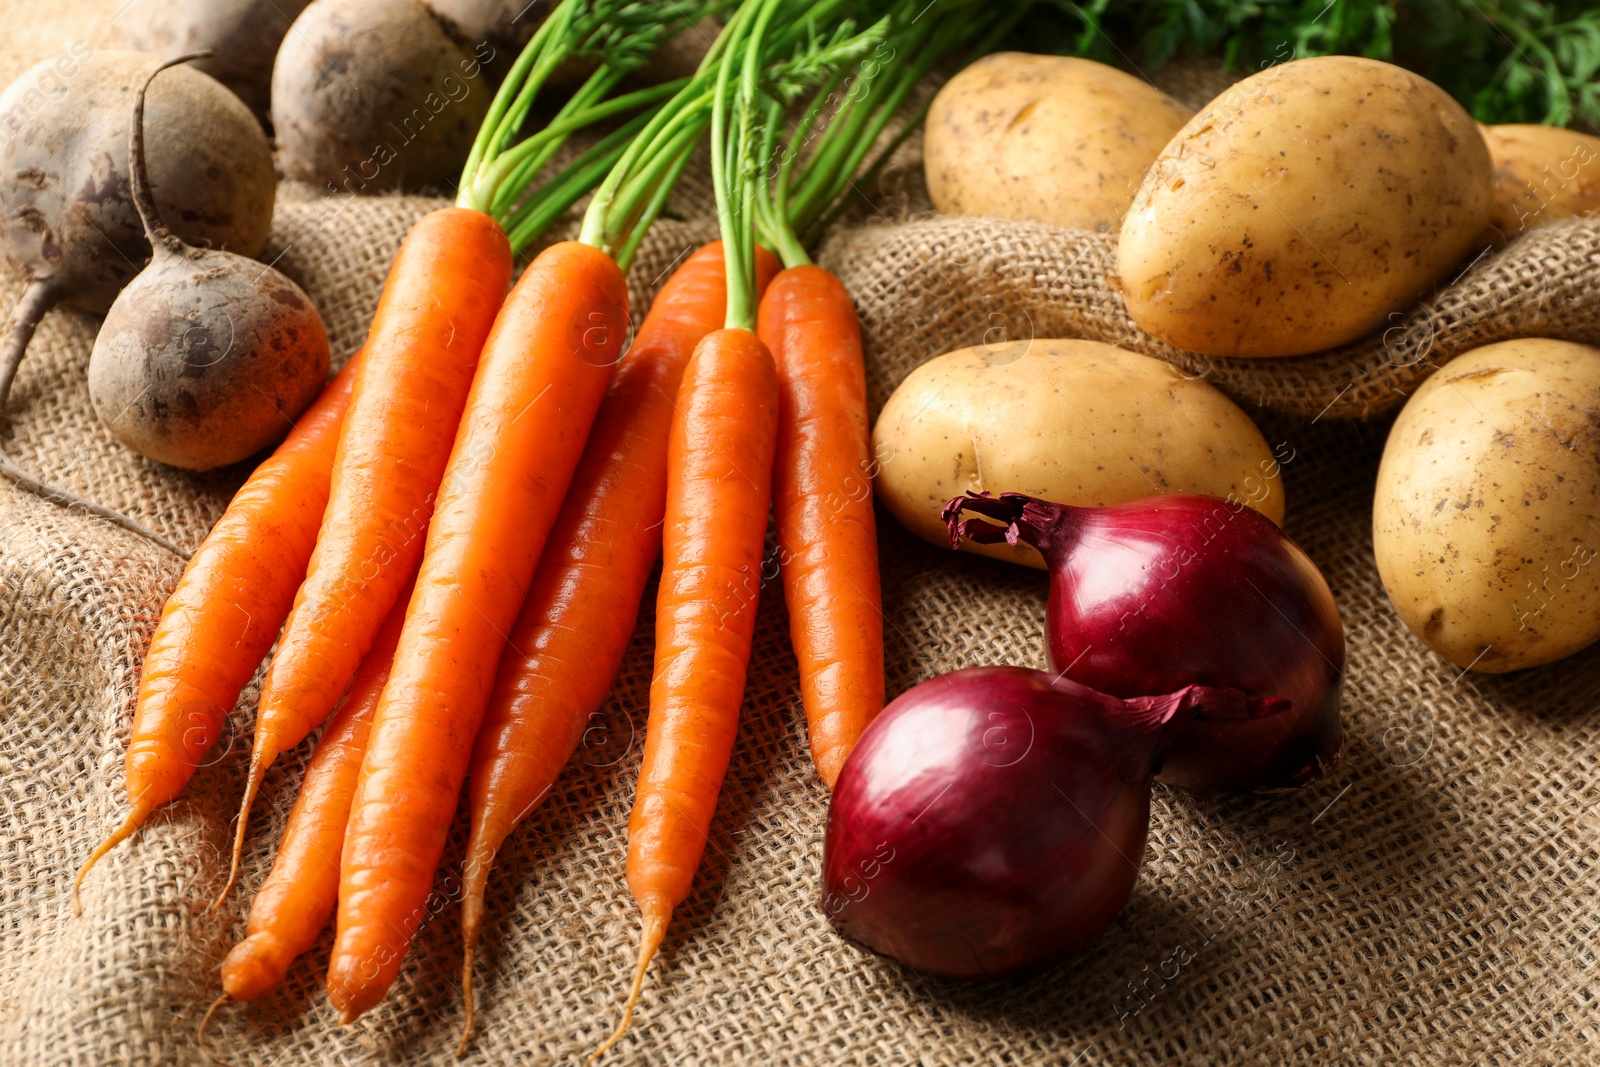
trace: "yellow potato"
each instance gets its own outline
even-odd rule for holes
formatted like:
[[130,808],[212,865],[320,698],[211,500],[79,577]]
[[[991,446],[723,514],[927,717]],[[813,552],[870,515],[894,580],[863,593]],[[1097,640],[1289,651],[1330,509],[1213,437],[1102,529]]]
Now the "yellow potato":
[[1132,201],[1145,172],[1165,144],[1194,112],[1144,81],[1107,65],[1084,59],[1011,52],[982,57],[951,79],[934,98],[926,125],[924,160],[930,195],[939,213],[1036,221],[1064,228],[1108,231],[1114,229]]
[[1409,400],[1391,429],[1378,475],[1373,520],[1375,557],[1383,582],[1402,621],[1429,646],[1458,666],[1494,674],[1552,662],[1600,638],[1600,349],[1563,341],[1523,338],[1481,347],[1453,360],[1431,376]]
[[1381,326],[1465,257],[1488,224],[1491,180],[1488,151],[1476,125],[1458,104],[1431,82],[1396,66],[1356,57],[1330,56],[1288,62],[1246,78],[1203,109],[1173,139],[1149,171],[1119,233],[1117,276],[1128,310],[1140,327],[1170,345],[1213,356],[1269,357],[1310,353],[1352,341]]
[[[878,498],[908,529],[932,543],[948,547],[948,535],[939,513],[948,500],[967,491],[1020,492],[1071,505],[1104,506],[1167,493],[1208,493],[1246,503],[1280,524],[1285,508],[1278,461],[1292,459],[1292,453],[1276,456],[1248,416],[1218,390],[1163,361],[1089,340],[1034,340],[1025,348],[966,348],[932,359],[912,372],[887,401],[873,430]],[[965,545],[963,549],[1042,568],[1043,561],[1031,546]]]
[[1494,186],[1491,221],[1496,230],[1508,237],[1540,222],[1600,212],[1600,138],[1560,127],[1512,124],[1481,127],[1492,161]]

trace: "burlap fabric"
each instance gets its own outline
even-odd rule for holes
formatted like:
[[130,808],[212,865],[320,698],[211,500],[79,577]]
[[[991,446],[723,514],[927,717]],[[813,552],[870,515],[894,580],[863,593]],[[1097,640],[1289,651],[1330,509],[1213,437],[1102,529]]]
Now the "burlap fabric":
[[[868,325],[878,343],[875,352],[885,385],[897,381],[932,353],[972,344],[1014,343],[1036,337],[1085,337],[1166,359],[1247,403],[1290,414],[1333,419],[1364,419],[1392,413],[1435,368],[1463,352],[1492,342],[1530,336],[1600,344],[1600,303],[1594,299],[1594,280],[1600,276],[1600,218],[1570,219],[1530,229],[1501,250],[1490,247],[1458,277],[1407,311],[1394,313],[1387,327],[1358,342],[1324,353],[1280,359],[1207,358],[1163,344],[1136,326],[1110,281],[1116,263],[1116,234],[1066,231],[1024,222],[920,215],[840,230],[828,242],[820,258],[858,295]],[[880,405],[887,393],[874,393]]]
[[[694,895],[680,909],[629,1036],[610,1062],[641,1064],[1572,1063],[1594,1061],[1600,770],[1596,752],[1600,651],[1506,679],[1462,675],[1411,639],[1392,613],[1371,564],[1369,502],[1381,426],[1267,417],[1269,439],[1288,442],[1289,528],[1328,574],[1350,633],[1345,756],[1326,780],[1275,796],[1198,795],[1158,787],[1145,869],[1128,910],[1087,953],[1035,979],[997,986],[937,981],[867,957],[833,937],[816,902],[826,797],[809,765],[780,589],[766,587],[739,741]],[[304,749],[280,760],[267,780],[238,889],[221,913],[199,911],[226,875],[224,853],[247,762],[255,689],[244,694],[228,736],[186,794],[89,877],[81,918],[69,906],[71,872],[124,810],[121,763],[140,657],[180,565],[124,532],[0,488],[0,1065],[200,1064],[193,1031],[264,873],[303,765]],[[478,968],[480,1023],[469,1063],[574,1064],[614,1023],[637,931],[621,871],[651,665],[649,598],[604,718],[546,803],[509,842],[490,883],[490,920]],[[448,1064],[460,1023],[457,909],[448,901],[423,929],[387,1002],[352,1027],[338,1028],[321,992],[328,935],[266,1000],[220,1012],[211,1036],[236,1065]],[[83,379],[96,322],[55,312],[33,345],[14,392],[5,443],[19,461],[193,546],[220,512],[242,472],[182,476],[120,450],[92,416]],[[883,516],[881,530],[890,692],[954,667],[986,663],[1041,664],[1043,580],[1038,573],[924,546]],[[1012,245],[962,248],[965,259],[994,265],[975,293],[870,273],[866,262],[910,267],[909,253],[881,251],[948,223],[883,222],[874,258],[852,266],[862,233],[836,236],[828,260],[850,276],[872,341],[873,391],[879,402],[909,363],[913,336],[925,356],[981,337],[989,314],[1046,316],[998,281]],[[388,262],[409,223],[436,202],[416,198],[323,202],[290,193],[281,203],[271,253],[319,302],[341,355],[359,342]],[[666,222],[654,233],[631,279],[637,307],[680,251],[710,234],[708,222]],[[1059,270],[1069,257],[1044,234],[1031,234],[1033,263]],[[447,899],[462,857],[459,819],[439,887]],[[678,209],[703,219],[697,194]]]

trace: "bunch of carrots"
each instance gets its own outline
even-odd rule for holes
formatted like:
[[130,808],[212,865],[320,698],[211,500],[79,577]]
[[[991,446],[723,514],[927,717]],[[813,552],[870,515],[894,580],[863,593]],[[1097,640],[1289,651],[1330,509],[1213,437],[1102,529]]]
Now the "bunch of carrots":
[[[235,884],[252,805],[275,759],[323,727],[272,867],[250,910],[246,936],[223,961],[220,1004],[264,996],[335,919],[326,991],[345,1024],[386,995],[423,916],[464,782],[470,813],[463,904],[464,1050],[473,1024],[472,975],[489,871],[506,836],[547,797],[619,670],[651,571],[660,557],[655,671],[625,872],[643,921],[639,956],[622,1021],[596,1056],[621,1038],[674,908],[689,894],[731,756],[751,649],[768,515],[773,512],[814,763],[828,786],[884,699],[880,600],[867,419],[861,332],[848,293],[805,254],[853,182],[882,164],[897,139],[866,163],[921,76],[954,47],[990,48],[1019,13],[995,14],[968,0],[708,0],[649,6],[622,0],[562,0],[523,52],[496,98],[464,172],[458,204],[421,218],[397,253],[365,342],[271,457],[256,469],[201,546],[166,604],[144,663],[127,758],[128,815],[78,872],[73,900],[90,866],[182,792],[271,646],[229,875],[215,908]],[[627,269],[696,147],[709,133],[721,239],[688,257],[662,289],[629,347]],[[683,22],[711,13],[727,20],[697,73],[678,82],[624,92],[628,76]],[[536,134],[518,138],[547,79],[576,56],[599,61],[594,73]],[[514,258],[592,189],[579,237],[541,250],[507,294]],[[571,133],[603,121],[615,128],[553,176],[551,162]],[[812,95],[780,147],[786,116]]]

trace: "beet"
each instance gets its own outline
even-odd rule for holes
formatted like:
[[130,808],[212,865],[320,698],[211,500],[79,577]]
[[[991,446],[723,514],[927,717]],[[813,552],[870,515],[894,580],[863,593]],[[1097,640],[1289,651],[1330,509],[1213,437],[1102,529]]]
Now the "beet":
[[458,38],[475,48],[481,44],[488,44],[493,52],[492,56],[480,54],[491,75],[498,81],[509,71],[517,56],[555,5],[553,0],[426,0],[427,6],[448,22]]
[[[240,461],[282,438],[327,381],[330,350],[321,317],[301,289],[277,270],[228,251],[192,247],[166,229],[151,193],[143,143],[144,92],[136,95],[130,134],[134,201],[145,223],[154,254],[150,263],[121,293],[109,311],[90,356],[89,385],[94,408],[121,443],[150,458],[179,467],[202,470]],[[184,58],[159,66],[157,73]]]
[[[45,312],[58,304],[94,314],[104,313],[150,255],[150,246],[131,198],[128,165],[129,119],[135,94],[159,61],[157,56],[73,46],[59,58],[36,65],[0,94],[0,254],[30,281],[0,343],[0,414],[24,352]],[[197,71],[183,70],[166,79],[149,100],[147,164],[160,189],[156,204],[176,235],[190,242],[254,256],[264,244],[271,222],[276,185],[270,148],[259,124],[240,100],[215,80]],[[177,547],[127,517],[41,483],[0,453],[0,472],[26,490],[51,501],[97,514],[181,554]]]
[[495,90],[482,65],[495,55],[492,45],[470,42],[420,0],[314,0],[301,14],[277,54],[272,77],[271,118],[277,139],[279,165],[286,177],[317,183],[348,194],[398,189],[454,188]]
[[112,39],[119,47],[153,53],[165,59],[209,49],[213,55],[194,61],[192,68],[212,76],[236,94],[264,124],[268,119],[270,82],[274,57],[289,27],[310,0],[147,0],[127,6],[110,24]]

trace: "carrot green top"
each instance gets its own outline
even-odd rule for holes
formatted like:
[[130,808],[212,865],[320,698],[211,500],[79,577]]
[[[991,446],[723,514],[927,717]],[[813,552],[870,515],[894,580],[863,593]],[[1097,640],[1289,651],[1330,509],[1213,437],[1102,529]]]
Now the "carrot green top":
[[857,19],[877,17],[886,6],[882,1],[848,3],[843,0],[746,0],[724,30],[725,53],[718,63],[709,99],[712,176],[729,286],[726,327],[754,331],[756,322],[755,238],[758,176],[766,165],[757,136],[761,114],[780,115],[803,94],[862,61],[881,44],[889,24],[881,18],[860,29]]
[[[684,86],[683,79],[620,94],[616,91],[667,39],[704,16],[731,9],[736,0],[676,0],[672,3],[642,3],[637,0],[561,0],[532,37],[497,92],[463,170],[457,204],[486,213],[503,226],[515,252],[523,251],[610,171],[659,106]],[[517,140],[541,92],[558,69],[575,60],[597,62],[595,69],[541,130]],[[552,176],[545,176],[546,169],[574,132],[637,112]]]
[[858,64],[838,68],[823,81],[783,145],[778,143],[786,112],[782,102],[768,97],[760,125],[761,158],[773,163],[752,193],[761,240],[777,250],[788,268],[810,263],[806,248],[816,242],[847,202],[843,194],[875,177],[898,147],[920,126],[931,103],[931,96],[912,112],[864,171],[862,165],[921,80],[941,61],[965,45],[969,60],[992,50],[1025,14],[1032,0],[1000,5],[976,0],[892,0],[884,37]]
[[[458,203],[496,218],[519,253],[593,188],[579,239],[605,251],[626,269],[708,127],[713,135],[712,169],[730,281],[729,324],[754,325],[753,242],[757,227],[791,264],[805,261],[804,246],[826,225],[822,215],[841,195],[918,81],[951,49],[986,34],[992,40],[1013,24],[1032,1],[998,6],[983,0],[674,0],[673,4],[622,0],[562,0],[530,40],[497,93],[464,169]],[[693,76],[646,88],[618,91],[665,40],[707,14],[727,21]],[[596,62],[596,69],[539,131],[517,140],[541,92],[558,69],[576,59]],[[545,174],[571,135],[589,126],[624,120],[556,173]],[[821,86],[784,150],[777,149],[778,130],[789,107]],[[816,137],[803,168],[795,167],[800,147]],[[777,179],[770,191],[757,173],[769,169]],[[918,114],[900,132],[901,139],[921,120]],[[837,113],[818,129],[829,106]]]

